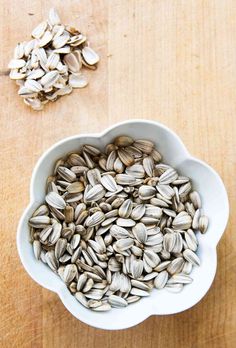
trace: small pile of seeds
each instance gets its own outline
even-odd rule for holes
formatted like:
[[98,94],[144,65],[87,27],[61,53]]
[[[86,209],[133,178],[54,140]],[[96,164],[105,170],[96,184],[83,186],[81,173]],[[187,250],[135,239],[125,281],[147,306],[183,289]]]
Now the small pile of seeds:
[[95,70],[99,57],[96,52],[89,47],[85,36],[76,29],[67,25],[63,25],[56,10],[52,8],[49,13],[49,19],[39,24],[31,33],[32,39],[27,42],[18,43],[14,51],[14,57],[10,62],[8,67],[11,69],[10,76],[20,87],[17,93],[23,98],[24,102],[35,110],[42,110],[44,105],[50,101],[55,101],[60,97],[71,93],[73,88],[82,88],[88,85],[87,79],[81,72],[82,66]]
[[199,194],[193,190],[189,178],[178,174],[176,170],[169,165],[163,163],[161,155],[150,140],[134,140],[128,136],[120,136],[106,146],[104,152],[91,145],[85,145],[77,152],[69,154],[56,162],[53,174],[48,178],[45,202],[34,213],[29,222],[35,257],[41,260],[60,276],[71,292],[82,305],[96,311],[105,311],[113,307],[124,307],[150,294],[153,287],[160,289],[165,288],[172,292],[180,292],[184,285],[193,282],[190,276],[193,266],[200,266],[200,260],[196,253],[198,246],[196,232],[206,233],[208,225],[208,218],[202,214],[201,200]]

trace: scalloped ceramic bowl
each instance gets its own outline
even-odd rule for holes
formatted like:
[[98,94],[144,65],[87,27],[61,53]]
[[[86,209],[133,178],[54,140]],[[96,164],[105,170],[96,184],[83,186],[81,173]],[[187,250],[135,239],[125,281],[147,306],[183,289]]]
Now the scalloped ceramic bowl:
[[[188,309],[201,300],[211,286],[216,272],[217,262],[216,248],[226,226],[228,218],[228,200],[226,190],[220,177],[212,168],[203,162],[191,156],[178,136],[168,128],[156,122],[141,120],[134,120],[115,125],[100,134],[77,135],[65,139],[57,143],[44,153],[35,166],[32,177],[30,188],[30,203],[24,212],[19,223],[17,234],[17,245],[20,258],[28,274],[41,286],[57,293],[64,305],[76,318],[94,327],[105,329],[123,329],[136,325],[152,315],[163,315],[177,313]],[[150,296],[142,299],[138,302],[130,305],[123,309],[113,309],[109,312],[99,313],[90,311],[78,303],[58,276],[51,271],[46,265],[34,258],[32,247],[29,241],[29,231],[27,223],[28,219],[39,204],[43,202],[45,193],[44,189],[47,176],[51,173],[56,160],[69,152],[78,149],[83,143],[89,143],[101,148],[106,144],[110,142],[117,136],[123,134],[129,135],[135,138],[143,138],[152,140],[162,154],[165,162],[176,168],[181,174],[189,176],[192,180],[194,188],[201,194],[205,214],[209,217],[210,223],[206,235],[198,235],[200,245],[198,253],[201,260],[201,267],[195,267],[191,275],[195,281],[184,287],[182,292],[174,294],[164,290],[153,290]]]

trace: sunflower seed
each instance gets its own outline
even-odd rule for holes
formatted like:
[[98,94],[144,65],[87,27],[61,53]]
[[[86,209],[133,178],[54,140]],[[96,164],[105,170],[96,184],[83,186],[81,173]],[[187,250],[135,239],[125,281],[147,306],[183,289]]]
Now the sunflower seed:
[[133,287],[141,289],[141,290],[150,291],[150,286],[141,281],[135,280],[136,279],[131,279],[131,284]]
[[114,192],[118,190],[118,188],[116,182],[112,176],[110,175],[104,175],[101,179],[101,183],[105,188],[106,189],[109,191]]
[[150,154],[154,148],[154,144],[150,141],[146,140],[135,140],[133,146],[135,147],[139,150],[143,152],[143,153]]
[[78,279],[77,286],[77,291],[81,291],[86,283],[88,278],[87,274],[85,273],[84,273],[80,275]]
[[84,159],[79,154],[73,153],[69,155],[68,160],[69,164],[72,166],[86,166],[86,163]]
[[84,184],[81,182],[75,182],[73,183],[69,185],[68,184],[67,191],[70,193],[79,193],[84,191]]
[[186,202],[185,205],[185,209],[189,215],[193,218],[195,214],[195,209],[192,203]]
[[147,205],[146,204],[145,215],[147,217],[151,217],[156,219],[160,219],[162,215],[162,209],[161,209],[158,207]]
[[33,243],[33,248],[34,254],[36,259],[38,260],[40,259],[41,251],[41,244],[38,240],[34,240]]
[[66,253],[64,255],[59,258],[59,260],[63,265],[63,263],[67,263],[71,258],[71,255],[70,255]]
[[200,260],[198,256],[191,250],[189,249],[187,249],[183,251],[183,255],[186,260],[194,265],[199,266],[200,264]]
[[182,291],[183,287],[183,284],[166,284],[166,288],[169,292],[176,293],[180,293],[178,292]]
[[147,185],[142,185],[139,189],[139,191],[138,191],[140,199],[145,200],[147,200],[153,198],[155,196],[156,192],[155,188]]
[[125,200],[119,208],[119,211],[118,212],[120,217],[123,218],[129,218],[130,215],[132,211],[132,201],[130,199],[126,199],[128,200]]
[[41,91],[42,89],[42,85],[38,82],[32,79],[33,80],[26,80],[25,85],[24,84],[25,88],[26,88],[31,91],[36,93]]
[[88,240],[88,244],[93,248],[96,253],[101,254],[103,252],[103,248],[100,244],[93,240]]
[[172,275],[176,273],[180,273],[183,267],[184,263],[184,259],[181,257],[177,257],[179,258],[174,259],[169,265],[167,268],[168,273],[170,273]]
[[61,23],[60,18],[55,8],[51,8],[49,12],[49,21],[52,26],[55,25],[59,24]]
[[44,204],[40,206],[34,211],[34,212],[32,216],[34,217],[37,216],[47,215],[49,214],[49,210],[47,206]]
[[91,308],[93,307],[90,308],[94,311],[100,312],[109,311],[111,309],[111,305],[108,303],[103,303],[101,306]]
[[134,260],[131,265],[131,272],[134,279],[138,279],[142,274],[143,270],[143,261],[141,260]]
[[118,156],[115,161],[113,166],[115,171],[120,174],[124,172],[125,167],[123,163],[119,158]]
[[131,186],[135,184],[136,182],[136,178],[133,176],[125,174],[117,174],[116,177],[116,182],[120,185],[129,185]]
[[179,274],[175,274],[168,280],[168,284],[188,284],[192,282],[194,280],[191,277],[183,273],[177,273]]
[[133,295],[143,297],[149,296],[150,294],[149,292],[138,288],[132,287],[134,288],[131,288],[130,294]]
[[181,186],[180,185],[179,191],[179,195],[181,199],[185,198],[191,190],[191,186],[190,182],[189,182],[185,184]]
[[142,281],[149,281],[155,278],[158,274],[158,272],[152,272],[150,273],[145,275],[142,279]]
[[18,43],[16,47],[15,46],[14,55],[14,59],[19,59],[23,58],[24,54],[24,43]]
[[65,31],[61,34],[63,35],[58,36],[53,38],[52,44],[53,48],[58,49],[64,47],[68,41],[69,41],[70,37],[69,33],[66,31]]
[[131,213],[130,217],[134,220],[140,220],[143,216],[144,215],[146,210],[145,205],[141,204],[139,204],[135,207],[134,207]]
[[150,250],[145,250],[144,253],[143,259],[144,257],[144,259],[150,267],[155,268],[160,262],[161,261],[159,257],[154,251]]
[[83,155],[86,163],[87,165],[90,169],[94,168],[95,163],[93,161],[90,155],[85,151],[83,151]]
[[8,67],[10,69],[19,69],[25,66],[26,63],[24,59],[13,59],[9,62]]
[[53,37],[51,32],[48,30],[47,30],[43,33],[42,37],[39,40],[39,47],[43,47],[50,43],[50,41],[51,41]]
[[192,251],[196,251],[198,246],[198,245],[197,239],[194,233],[190,228],[189,230],[186,230],[188,231],[184,233],[185,238],[188,248],[192,250]]
[[70,265],[66,265],[63,273],[63,279],[65,283],[71,283],[72,281],[75,277],[77,273],[77,267],[73,264],[68,264]]
[[81,238],[82,237],[78,234],[74,234],[70,242],[70,244],[73,250],[75,250],[79,245]]
[[209,221],[207,216],[202,216],[199,218],[199,222],[198,227],[201,233],[205,233],[206,232],[208,227]]
[[29,89],[24,86],[23,86],[19,88],[18,93],[20,96],[27,97],[27,102],[30,98],[31,97],[35,97],[36,95],[36,93]]
[[155,206],[162,207],[167,207],[169,206],[168,203],[167,203],[164,201],[160,199],[153,197],[155,198],[151,198],[150,201],[150,203]]
[[165,250],[169,252],[173,252],[172,251],[175,245],[176,239],[176,235],[173,233],[166,233],[163,238],[163,245]]
[[51,225],[44,227],[41,231],[39,235],[39,238],[42,244],[46,244],[47,242],[47,240],[52,231],[52,229],[53,229]]
[[190,215],[185,212],[180,212],[174,219],[172,225],[174,229],[188,229],[190,228],[192,223],[192,219]]
[[110,234],[115,238],[118,240],[119,239],[126,238],[130,237],[130,233],[124,228],[116,225],[113,225],[110,229]]
[[79,292],[76,292],[75,296],[78,301],[85,307],[88,308],[88,302],[86,298],[83,293]]
[[106,220],[107,218],[118,217],[118,209],[114,209],[106,213],[105,214]]
[[61,166],[59,166],[57,170],[58,174],[65,180],[69,182],[67,183],[70,183],[76,180],[76,174],[74,173],[69,169],[65,167]]
[[106,192],[101,184],[96,184],[98,185],[93,186],[89,191],[84,193],[84,198],[86,202],[89,202],[98,201],[102,198],[103,198]]
[[143,166],[139,164],[135,164],[131,166],[126,168],[125,173],[126,171],[126,174],[138,179],[140,179],[144,178],[145,174],[145,171]]
[[119,218],[116,220],[116,224],[121,227],[133,227],[135,225],[135,221],[131,219],[127,218]]
[[175,192],[173,188],[169,185],[158,184],[156,187],[157,191],[165,198],[167,199],[171,199],[174,196]]
[[50,217],[46,216],[36,216],[29,219],[29,225],[36,228],[43,228],[48,225],[49,225],[51,221]]
[[153,149],[152,153],[151,151],[151,156],[155,162],[160,162],[162,158],[161,154],[155,149]]
[[130,155],[130,153],[123,149],[119,149],[117,152],[119,158],[124,165],[128,167],[133,165],[134,163],[134,159],[132,155]]
[[146,243],[147,239],[147,230],[146,226],[142,223],[140,223],[136,224],[132,229],[132,232],[136,239],[141,243]]
[[49,236],[48,240],[49,238],[49,243],[52,245],[56,244],[56,243],[60,237],[61,235],[62,225],[59,223],[57,222],[53,224],[52,233],[51,232]]
[[152,246],[162,243],[163,239],[163,235],[160,233],[157,234],[152,236],[148,236],[147,241],[145,243],[146,246]]
[[128,249],[132,246],[134,242],[132,238],[124,238],[126,239],[121,239],[117,240],[117,242],[115,244],[116,248],[120,251],[124,251]]
[[189,262],[185,262],[184,266],[182,270],[182,273],[186,274],[190,274],[192,270],[193,264]]
[[19,71],[16,69],[12,69],[9,75],[10,79],[15,80],[21,80],[25,78],[26,76],[26,74],[24,73],[17,72]]
[[64,210],[65,221],[66,223],[70,223],[73,222],[74,218],[74,211],[73,207],[69,206],[66,206]]
[[201,210],[199,209],[197,209],[193,217],[192,224],[192,228],[194,229],[198,229],[199,225],[199,221],[201,214]]
[[61,259],[60,258],[64,253],[66,249],[67,243],[66,239],[60,238],[59,238],[56,243],[55,248],[55,256],[57,259]]
[[171,183],[178,178],[178,174],[177,173],[173,168],[170,168],[168,169],[161,175],[159,179],[159,183],[163,185],[167,185]]
[[83,293],[85,293],[91,290],[94,284],[94,283],[93,279],[89,278],[91,279],[88,279],[84,287],[83,288]]
[[134,140],[131,137],[127,136],[119,136],[114,139],[114,144],[119,147],[125,147],[133,144]]
[[163,261],[165,262],[161,262],[158,266],[155,267],[155,271],[160,272],[164,270],[168,267],[171,262],[172,261]]
[[191,201],[192,202],[195,209],[200,209],[202,205],[201,203],[201,199],[199,193],[195,191],[192,191],[189,195],[189,197]]
[[168,272],[164,270],[161,272],[160,272],[154,280],[154,285],[157,289],[161,289],[164,288],[167,282],[168,278]]
[[152,177],[153,176],[154,164],[153,158],[150,156],[148,156],[143,159],[143,167],[146,173],[149,177]]
[[102,289],[91,289],[89,292],[85,293],[85,297],[91,299],[97,300],[101,300],[103,296],[104,292],[104,290]]
[[45,259],[49,267],[54,271],[56,271],[58,267],[58,262],[56,258],[53,250],[49,251],[45,254]]
[[119,308],[126,307],[128,305],[127,301],[123,298],[119,296],[115,295],[110,295],[108,299],[108,301],[112,307]]
[[127,303],[129,304],[134,303],[140,300],[141,297],[139,296],[128,296],[126,299]]
[[45,198],[46,202],[51,206],[57,209],[64,209],[66,205],[65,201],[64,200],[58,193],[54,192],[49,192]]
[[95,213],[94,214],[87,218],[85,223],[87,227],[91,227],[96,226],[100,224],[101,224],[102,221],[104,221],[105,217],[104,213],[99,211]]

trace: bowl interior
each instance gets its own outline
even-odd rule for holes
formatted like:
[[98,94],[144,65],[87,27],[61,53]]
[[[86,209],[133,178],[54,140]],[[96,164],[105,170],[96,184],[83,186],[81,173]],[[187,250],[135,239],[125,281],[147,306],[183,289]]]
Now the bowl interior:
[[[135,121],[118,125],[99,135],[85,135],[72,137],[64,140],[55,145],[44,154],[36,165],[31,182],[31,203],[25,212],[19,225],[18,242],[18,248],[21,259],[27,271],[36,282],[49,289],[58,293],[63,303],[74,316],[93,326],[106,329],[117,329],[129,327],[140,322],[152,314],[166,314],[175,313],[191,307],[201,299],[209,288],[214,278],[216,267],[216,245],[226,225],[228,214],[228,204],[226,192],[220,178],[210,167],[198,160],[191,157],[178,137],[165,127],[152,122]],[[136,139],[148,139],[153,141],[163,157],[163,161],[173,166],[183,175],[189,176],[192,180],[194,188],[199,191],[202,198],[204,211],[211,221],[206,235],[199,235],[199,241],[200,245],[198,253],[202,262],[200,267],[195,268],[191,275],[194,279],[193,283],[185,287],[181,293],[177,294],[170,293],[165,290],[153,290],[150,296],[121,310],[114,309],[106,313],[94,313],[81,306],[68,290],[60,278],[41,262],[35,260],[29,240],[29,232],[27,222],[32,213],[39,204],[43,202],[45,195],[45,187],[46,179],[52,172],[55,161],[69,152],[77,151],[81,145],[86,143],[94,145],[102,149],[117,136],[123,134],[129,135]]]

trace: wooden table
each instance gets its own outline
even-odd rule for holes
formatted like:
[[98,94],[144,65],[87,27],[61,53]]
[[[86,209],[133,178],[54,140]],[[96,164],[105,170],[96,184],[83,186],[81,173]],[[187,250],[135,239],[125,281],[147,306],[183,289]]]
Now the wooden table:
[[[0,207],[1,231],[0,331],[0,347],[52,347],[107,348],[190,347],[199,348],[208,347],[231,348],[236,346],[236,217],[231,216],[226,232],[218,247],[218,270],[213,286],[203,300],[192,309],[173,316],[151,317],[136,327],[123,331],[107,332],[89,327],[72,317],[55,294],[43,289],[30,279],[19,261],[15,240],[18,220],[29,200],[29,184],[32,170],[39,156],[51,145],[64,137],[85,132],[97,132],[119,121],[135,118],[143,118],[157,120],[170,127],[180,135],[192,154],[206,161],[220,173],[228,190],[232,212],[236,207],[236,120],[236,5],[234,0],[83,0],[51,1],[3,0],[0,7],[1,29],[1,65],[0,69],[1,93],[1,116],[0,121],[1,143],[1,203]],[[16,42],[27,39],[33,27],[45,18],[51,5],[57,7],[63,20],[80,28],[89,38],[93,47],[99,52],[101,59],[98,71],[89,73],[90,84],[86,89],[79,90],[55,103],[46,106],[44,111],[36,113],[26,107],[17,95],[17,87],[8,79],[6,67]]]

